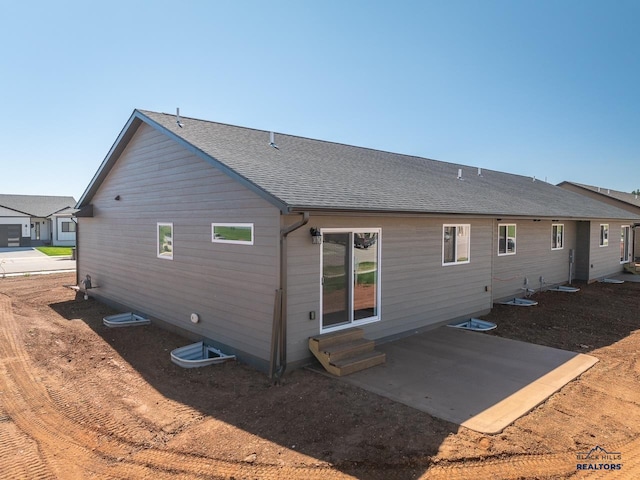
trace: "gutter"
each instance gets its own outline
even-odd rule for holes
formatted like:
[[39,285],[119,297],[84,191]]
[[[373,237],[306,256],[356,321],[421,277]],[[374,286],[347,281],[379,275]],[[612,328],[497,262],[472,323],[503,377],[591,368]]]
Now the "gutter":
[[280,234],[280,275],[279,288],[276,292],[274,306],[274,314],[273,319],[269,377],[278,383],[286,371],[287,361],[287,270],[288,265],[287,248],[287,238],[289,234],[307,224],[309,220],[309,212],[302,212],[302,220],[281,229]]

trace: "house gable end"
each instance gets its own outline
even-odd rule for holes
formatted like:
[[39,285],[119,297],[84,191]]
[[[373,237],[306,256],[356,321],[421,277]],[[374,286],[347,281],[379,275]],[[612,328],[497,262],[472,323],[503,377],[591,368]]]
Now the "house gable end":
[[284,213],[288,212],[289,208],[284,202],[262,189],[233,170],[161,125],[136,109],[123,129],[76,206],[79,209],[89,204],[92,198],[131,140],[142,123],[146,124],[169,138],[196,156],[257,194]]

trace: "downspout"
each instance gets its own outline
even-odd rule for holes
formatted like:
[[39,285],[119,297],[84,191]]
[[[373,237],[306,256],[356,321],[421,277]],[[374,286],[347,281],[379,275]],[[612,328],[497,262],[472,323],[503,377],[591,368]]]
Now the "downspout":
[[271,353],[270,370],[269,375],[275,382],[279,382],[286,370],[287,325],[287,270],[288,265],[287,250],[287,238],[289,234],[307,224],[309,220],[309,212],[303,212],[303,218],[299,221],[289,226],[282,228],[280,232],[280,276],[279,288],[276,292],[272,332]]
[[79,286],[81,285],[80,281],[79,264],[79,231],[80,231],[78,218],[76,216],[76,233],[75,250],[76,272],[76,285]]
[[500,237],[499,236],[498,226],[499,222],[497,218],[492,220],[491,245],[491,253],[490,257],[491,261],[490,268],[490,276],[489,285],[484,288],[488,288],[489,296],[489,310],[493,309],[494,291],[494,273],[495,263],[497,256],[497,249],[495,248],[496,242],[496,236]]

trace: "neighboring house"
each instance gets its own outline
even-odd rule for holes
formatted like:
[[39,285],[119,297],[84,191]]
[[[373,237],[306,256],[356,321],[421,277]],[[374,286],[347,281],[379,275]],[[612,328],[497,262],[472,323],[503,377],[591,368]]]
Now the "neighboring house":
[[[588,197],[628,211],[635,215],[635,217],[640,217],[640,200],[639,195],[631,193],[623,192],[600,187],[565,181],[558,184],[559,187],[584,195]],[[639,225],[633,225],[633,239],[635,261],[640,263],[640,234]],[[621,231],[621,252],[623,252],[624,247],[622,246],[625,241],[625,231]],[[620,253],[622,258],[624,254]]]
[[[612,232],[632,223],[638,216],[532,178],[340,144],[152,112],[135,110],[78,202],[78,282],[88,274],[97,286],[92,295],[123,309],[141,312],[191,337],[206,339],[243,360],[278,377],[288,364],[296,366],[309,362],[308,337],[359,325],[369,337],[383,342],[454,320],[487,313],[495,301],[524,294],[522,289],[565,283],[572,277],[588,281],[623,270],[614,244],[601,247],[590,231],[605,223]],[[593,266],[584,269],[583,258],[589,258]]]
[[76,201],[73,197],[28,195],[14,195],[0,194],[0,247],[21,247],[49,245],[62,246],[75,246],[76,234],[76,220],[73,216]]

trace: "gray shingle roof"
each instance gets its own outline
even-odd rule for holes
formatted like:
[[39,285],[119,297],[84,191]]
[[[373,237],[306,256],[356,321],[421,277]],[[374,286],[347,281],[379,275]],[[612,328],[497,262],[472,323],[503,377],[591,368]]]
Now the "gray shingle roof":
[[[406,155],[276,133],[274,138],[278,149],[270,147],[270,132],[189,118],[181,117],[182,127],[178,126],[174,115],[136,110],[129,121],[130,126],[141,120],[164,132],[212,163],[254,188],[285,210],[327,210],[516,216],[579,218],[629,218],[630,213],[544,182],[527,177],[483,169],[480,177],[477,168]],[[118,144],[126,141],[129,126],[125,128],[78,205],[86,205],[95,189],[110,167],[121,148]],[[462,168],[462,180],[456,177]]]
[[620,201],[636,207],[640,207],[640,196],[631,193],[619,191],[601,187],[583,184],[572,182],[563,182],[558,185],[566,184],[573,185],[599,194],[603,196],[609,197]]
[[8,208],[25,214],[34,217],[38,217],[45,218],[55,213],[62,213],[64,209],[73,209],[67,213],[72,213],[76,201],[73,197],[59,196],[22,195],[21,195],[0,194],[0,206]]

